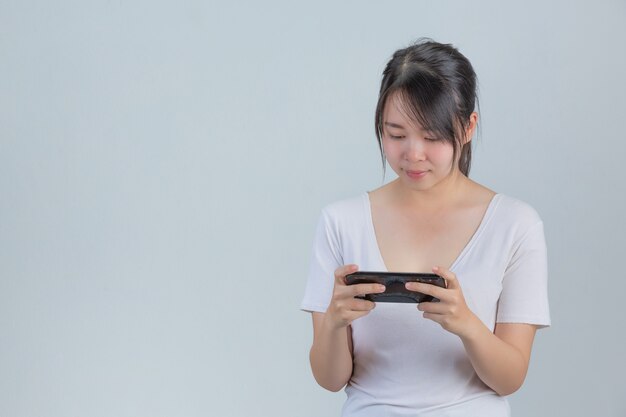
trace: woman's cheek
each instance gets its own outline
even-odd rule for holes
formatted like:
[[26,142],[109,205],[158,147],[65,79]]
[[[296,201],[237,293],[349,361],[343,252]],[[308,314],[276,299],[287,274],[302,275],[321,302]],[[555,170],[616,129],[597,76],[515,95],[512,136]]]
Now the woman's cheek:
[[446,143],[437,143],[429,149],[432,161],[442,165],[448,165],[452,162],[453,154],[453,150],[452,146]]

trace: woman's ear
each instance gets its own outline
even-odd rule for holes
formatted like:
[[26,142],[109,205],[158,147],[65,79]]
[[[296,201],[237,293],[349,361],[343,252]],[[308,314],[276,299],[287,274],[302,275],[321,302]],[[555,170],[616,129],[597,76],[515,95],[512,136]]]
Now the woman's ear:
[[466,130],[465,135],[464,141],[463,145],[464,145],[470,142],[474,134],[477,125],[478,117],[478,113],[476,112],[472,112],[469,119],[469,125]]

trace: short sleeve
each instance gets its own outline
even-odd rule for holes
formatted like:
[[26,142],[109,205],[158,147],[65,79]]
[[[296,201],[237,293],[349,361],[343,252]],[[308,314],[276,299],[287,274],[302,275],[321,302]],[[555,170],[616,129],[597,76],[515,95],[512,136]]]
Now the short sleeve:
[[524,323],[536,325],[540,328],[550,326],[550,318],[547,285],[548,268],[547,263],[547,250],[542,222],[540,221],[530,228],[515,247],[510,261],[505,271],[502,283],[502,290],[498,304],[496,322],[505,323]]
[[318,220],[314,238],[305,292],[300,308],[305,311],[310,311],[325,312],[331,299],[334,285],[334,271],[343,264],[338,229],[336,224],[326,210],[322,209],[321,213]]

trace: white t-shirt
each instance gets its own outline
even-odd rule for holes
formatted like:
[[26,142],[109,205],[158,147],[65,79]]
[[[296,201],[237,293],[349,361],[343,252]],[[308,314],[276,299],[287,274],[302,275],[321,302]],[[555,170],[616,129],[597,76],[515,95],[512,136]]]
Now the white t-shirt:
[[[510,415],[508,402],[484,384],[475,373],[459,337],[445,330],[438,324],[423,317],[413,303],[379,303],[369,314],[351,322],[354,356],[353,374],[345,389],[347,396],[342,413],[343,417],[418,416],[465,416],[500,417]],[[537,212],[529,204],[502,194],[495,194],[477,230],[449,269],[456,274],[469,308],[493,331],[496,322],[527,323],[543,327],[550,325],[547,289],[547,253],[542,222]],[[305,311],[325,312],[332,296],[335,269],[342,265],[355,264],[363,271],[387,271],[378,247],[372,221],[369,193],[331,203],[322,209],[317,225],[305,293],[300,308]]]

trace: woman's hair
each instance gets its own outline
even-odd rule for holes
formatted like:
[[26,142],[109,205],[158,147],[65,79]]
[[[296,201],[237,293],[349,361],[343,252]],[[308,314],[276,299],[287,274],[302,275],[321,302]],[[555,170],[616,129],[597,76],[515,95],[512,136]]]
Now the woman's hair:
[[460,155],[458,165],[461,172],[467,176],[471,166],[471,141],[463,144],[465,129],[469,126],[470,116],[478,102],[476,75],[469,60],[450,44],[442,44],[427,38],[421,38],[407,48],[397,50],[387,64],[383,74],[375,118],[375,127],[383,165],[383,179],[385,168],[385,157],[382,144],[384,108],[392,94],[397,94],[403,108],[412,119],[416,121],[426,130],[453,145],[453,161]]

